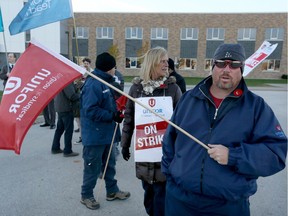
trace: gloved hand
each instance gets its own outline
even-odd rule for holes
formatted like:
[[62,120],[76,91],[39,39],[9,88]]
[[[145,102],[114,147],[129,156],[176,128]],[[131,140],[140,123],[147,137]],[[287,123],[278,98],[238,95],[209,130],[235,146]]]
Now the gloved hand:
[[118,123],[121,123],[123,120],[124,116],[121,111],[118,111],[114,113],[113,120]]
[[128,161],[130,157],[130,155],[129,148],[127,147],[123,147],[121,152],[124,160]]

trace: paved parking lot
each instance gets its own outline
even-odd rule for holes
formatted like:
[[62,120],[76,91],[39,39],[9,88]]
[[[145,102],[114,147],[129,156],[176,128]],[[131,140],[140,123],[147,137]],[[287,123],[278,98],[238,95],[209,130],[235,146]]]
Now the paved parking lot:
[[[123,160],[121,156],[117,159],[117,177],[120,189],[131,191],[131,197],[125,201],[111,201],[109,202],[105,200],[105,187],[102,188],[99,199],[101,207],[97,210],[93,211],[88,209],[79,202],[80,198],[80,191],[83,165],[81,156],[70,158],[66,158],[61,155],[51,155],[50,150],[54,131],[47,128],[39,128],[39,121],[31,127],[23,143],[20,157],[11,151],[0,150],[0,183],[1,187],[0,194],[0,216],[61,216],[65,215],[74,216],[84,215],[115,216],[142,216],[146,215],[143,205],[143,190],[140,182],[135,176],[135,171],[133,157],[127,162]],[[273,176],[259,179],[258,192],[251,199],[251,216],[261,216],[265,215],[274,216],[287,216],[287,168],[285,170]],[[287,87],[278,86],[266,89],[260,88],[254,88],[253,91],[265,98],[267,102],[273,109],[287,135]],[[77,152],[81,153],[82,149],[82,145],[73,145],[73,150]],[[75,141],[79,138],[76,132],[72,140]],[[97,187],[94,193],[98,193],[99,188]]]

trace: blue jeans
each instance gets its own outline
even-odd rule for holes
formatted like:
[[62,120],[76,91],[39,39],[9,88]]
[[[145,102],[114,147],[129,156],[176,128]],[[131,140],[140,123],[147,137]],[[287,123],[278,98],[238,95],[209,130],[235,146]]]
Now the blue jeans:
[[233,201],[226,200],[222,199],[219,199],[198,194],[190,193],[181,189],[177,185],[172,182],[168,180],[166,189],[165,212],[166,212],[165,216],[176,216],[174,215],[183,216],[181,215],[190,216],[232,216],[230,215],[237,216],[250,216],[249,201],[248,199],[244,199]]
[[[110,145],[96,145],[94,146],[84,146],[83,149],[84,168],[83,177],[83,181],[81,194],[82,198],[89,198],[94,197],[93,193],[93,189],[95,188],[97,180],[101,171],[103,173],[109,152]],[[117,184],[117,180],[114,178],[116,174],[116,170],[115,165],[116,167],[115,152],[115,146],[113,143],[111,154],[109,159],[107,168],[106,173],[104,178],[106,186],[106,194],[115,193],[119,191]]]
[[55,132],[51,150],[53,151],[61,149],[60,148],[60,140],[63,133],[64,133],[64,148],[63,152],[64,154],[68,154],[72,153],[72,139],[74,127],[74,118],[73,111],[68,111],[70,112],[58,112],[58,117],[57,126]]
[[144,204],[146,211],[149,216],[164,216],[165,206],[165,192],[166,182],[156,182],[152,184],[150,184],[142,180],[142,186],[145,191],[144,196]]

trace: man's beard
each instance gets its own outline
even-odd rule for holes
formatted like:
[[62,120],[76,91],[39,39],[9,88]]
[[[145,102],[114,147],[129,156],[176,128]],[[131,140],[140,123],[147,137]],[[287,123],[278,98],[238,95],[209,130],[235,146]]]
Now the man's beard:
[[217,83],[217,86],[218,88],[228,90],[232,88],[233,87],[233,83],[232,82],[228,83],[225,84],[220,81]]

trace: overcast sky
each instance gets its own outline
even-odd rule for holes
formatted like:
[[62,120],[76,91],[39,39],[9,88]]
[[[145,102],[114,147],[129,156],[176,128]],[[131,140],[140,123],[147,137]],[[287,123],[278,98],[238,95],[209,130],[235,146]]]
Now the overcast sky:
[[254,12],[260,12],[258,13],[267,12],[288,12],[288,0],[199,0],[153,0],[84,0],[72,0],[73,10],[75,12],[153,12],[182,13],[221,13]]

